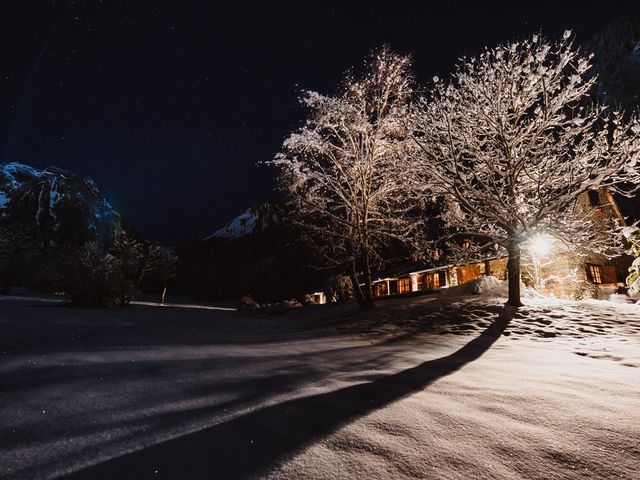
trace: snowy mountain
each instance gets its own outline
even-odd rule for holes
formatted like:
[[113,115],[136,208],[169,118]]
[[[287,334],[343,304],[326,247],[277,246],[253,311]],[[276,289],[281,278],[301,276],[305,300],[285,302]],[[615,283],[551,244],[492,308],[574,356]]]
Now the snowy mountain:
[[33,228],[39,241],[46,245],[72,241],[83,241],[109,237],[120,223],[120,216],[106,200],[93,180],[55,167],[49,167],[41,170],[19,163],[0,164],[0,224],[15,222],[27,228]]
[[272,227],[280,221],[281,215],[277,206],[272,203],[265,203],[255,207],[251,207],[233,219],[223,227],[204,239],[205,241],[210,239],[217,238],[231,240],[260,232]]
[[300,233],[292,222],[286,221],[286,208],[275,200],[246,210],[205,239],[180,248],[177,252],[181,262],[176,281],[181,291],[194,298],[209,300],[224,300],[237,299],[246,294],[259,301],[277,301],[294,296],[301,296],[321,284],[327,272],[307,267],[313,263],[313,253],[308,243],[299,241]]

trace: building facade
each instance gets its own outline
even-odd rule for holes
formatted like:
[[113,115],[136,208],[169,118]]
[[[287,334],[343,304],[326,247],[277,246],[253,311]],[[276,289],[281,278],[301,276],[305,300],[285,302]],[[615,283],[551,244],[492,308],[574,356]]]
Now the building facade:
[[[553,295],[558,298],[572,299],[595,298],[605,299],[612,293],[616,292],[618,283],[626,274],[626,264],[624,260],[609,260],[604,256],[587,250],[579,252],[566,248],[557,241],[545,255],[523,253],[521,264],[521,277],[524,284],[535,289],[544,295]],[[485,275],[507,280],[507,255],[490,257],[468,263],[427,268],[422,268],[417,264],[387,271],[372,283],[374,296],[378,298],[426,293],[463,284]],[[618,225],[625,225],[625,220],[611,193],[605,189],[587,191],[577,199],[575,209],[578,214],[590,213],[596,226],[600,223],[603,228],[615,221]]]

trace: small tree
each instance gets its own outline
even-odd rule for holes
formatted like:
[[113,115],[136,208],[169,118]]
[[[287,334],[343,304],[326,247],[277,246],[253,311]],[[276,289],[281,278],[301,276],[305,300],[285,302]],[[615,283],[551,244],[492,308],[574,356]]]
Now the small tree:
[[423,98],[411,117],[414,138],[421,151],[417,163],[423,182],[431,192],[441,195],[447,206],[446,221],[460,234],[480,237],[499,244],[508,251],[509,305],[520,306],[520,245],[537,233],[547,233],[566,243],[610,255],[620,251],[621,242],[603,241],[601,230],[593,227],[594,210],[577,213],[574,209],[578,196],[589,190],[604,189],[630,197],[639,188],[640,126],[637,116],[625,122],[622,112],[589,103],[596,80],[590,73],[590,57],[583,56],[574,48],[568,31],[560,42],[551,43],[538,37],[486,50],[477,57],[463,60],[447,84],[436,78],[434,87],[428,98]]
[[173,251],[164,250],[159,247],[155,246],[149,250],[149,264],[153,271],[153,276],[159,281],[162,288],[160,305],[164,305],[169,280],[175,277],[177,270],[178,258]]
[[[407,166],[405,149],[409,147],[404,121],[413,91],[409,58],[395,54],[383,47],[368,63],[366,75],[358,79],[348,77],[338,96],[326,96],[307,91],[301,102],[312,111],[302,130],[290,135],[284,142],[284,151],[276,156],[273,163],[281,169],[280,184],[290,199],[293,220],[306,232],[306,240],[313,245],[324,266],[347,273],[351,279],[355,295],[362,309],[373,307],[371,266],[384,246],[393,238],[405,239],[415,225],[405,214],[411,207],[406,195]],[[364,287],[360,285],[359,274],[361,270]]]
[[143,278],[155,269],[155,264],[152,260],[152,248],[125,232],[118,233],[112,246],[106,246],[100,242],[88,242],[79,246],[67,246],[62,248],[49,269],[57,274],[48,273],[55,290],[62,292],[75,305],[99,307],[127,306],[135,295]]
[[353,287],[348,277],[341,275],[333,275],[324,281],[324,290],[328,301],[339,303],[346,303],[351,301],[353,293]]
[[118,293],[116,300],[116,304],[120,306],[127,306],[136,293],[141,282],[146,275],[153,270],[153,266],[150,261],[149,250],[147,246],[137,240],[132,236],[122,230],[116,238],[113,246],[110,251],[110,255],[113,257],[112,264],[113,273]]
[[120,296],[120,291],[114,266],[114,259],[100,242],[88,242],[79,246],[68,246],[61,248],[49,269],[58,273],[47,275],[54,288],[65,296],[72,305],[89,307],[108,308],[116,305]]

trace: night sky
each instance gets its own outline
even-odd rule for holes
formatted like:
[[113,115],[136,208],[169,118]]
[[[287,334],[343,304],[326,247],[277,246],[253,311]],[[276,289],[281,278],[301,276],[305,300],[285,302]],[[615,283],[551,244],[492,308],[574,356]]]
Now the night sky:
[[348,2],[289,2],[231,3],[196,1],[3,1],[0,21],[0,163],[16,161],[39,167],[54,165],[94,178],[112,203],[145,238],[168,245],[181,245],[208,235],[249,206],[274,197],[274,170],[255,164],[272,158],[289,132],[301,124],[305,115],[296,102],[301,88],[331,93],[349,68],[360,66],[368,52],[386,43],[400,52],[413,54],[417,79],[425,84],[435,75],[446,76],[460,56],[477,52],[481,47],[538,32],[557,38],[567,27],[576,33],[578,41],[586,41],[607,24],[635,12],[634,2],[529,2],[455,2]]

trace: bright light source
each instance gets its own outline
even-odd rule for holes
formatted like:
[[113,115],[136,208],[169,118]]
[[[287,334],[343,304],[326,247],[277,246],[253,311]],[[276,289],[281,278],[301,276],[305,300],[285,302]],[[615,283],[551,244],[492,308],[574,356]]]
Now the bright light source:
[[546,256],[550,251],[553,245],[553,240],[550,236],[543,234],[536,234],[528,242],[530,250],[538,256],[541,257]]

